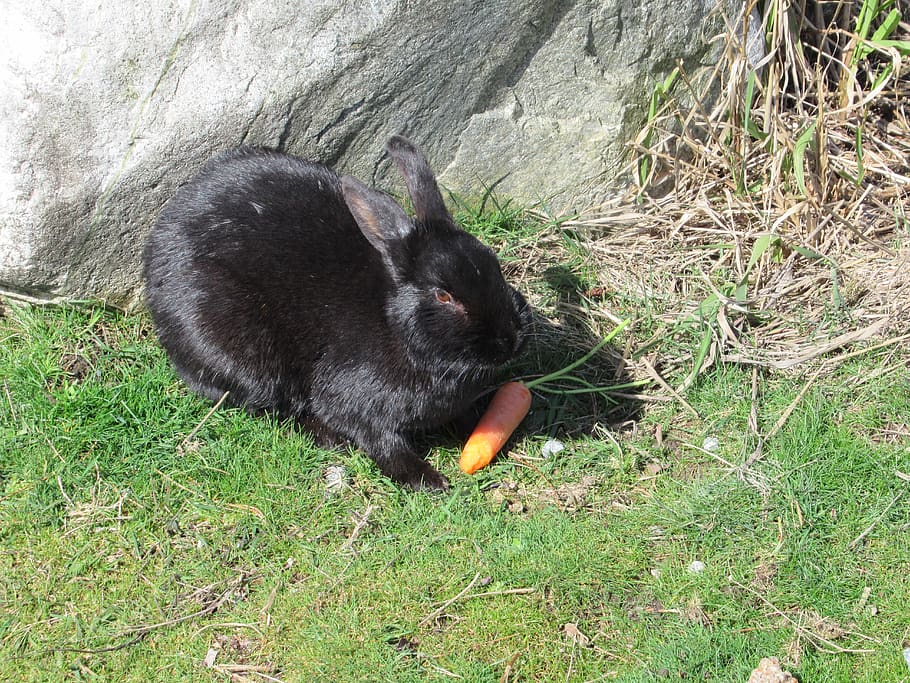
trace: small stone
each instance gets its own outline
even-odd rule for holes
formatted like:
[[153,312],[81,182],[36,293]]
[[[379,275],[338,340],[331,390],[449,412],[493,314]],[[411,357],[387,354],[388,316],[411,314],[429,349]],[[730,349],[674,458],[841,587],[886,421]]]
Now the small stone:
[[645,474],[649,477],[654,477],[664,470],[664,466],[661,464],[656,462],[652,462],[645,465],[644,470]]
[[560,440],[550,439],[544,443],[541,449],[541,454],[543,458],[548,458],[560,452],[565,449],[565,445]]
[[702,561],[696,560],[690,564],[688,568],[689,572],[694,573],[700,573],[705,570],[706,566]]
[[719,441],[716,437],[712,436],[706,436],[703,442],[702,448],[706,451],[713,453],[719,449]]
[[219,652],[219,650],[215,648],[209,648],[207,652],[206,656],[203,661],[203,665],[207,668],[211,668],[214,667],[215,661]]
[[905,647],[902,654],[906,664],[907,664],[908,668],[910,668],[910,647]]
[[347,486],[347,472],[345,467],[341,465],[331,465],[326,468],[324,475],[326,490],[326,495],[331,495],[337,493]]
[[751,673],[748,683],[798,683],[789,671],[782,670],[778,657],[768,657],[761,660],[758,667]]
[[590,643],[589,637],[584,634],[575,623],[570,622],[563,625],[563,631],[564,633],[572,644],[583,648],[588,646]]

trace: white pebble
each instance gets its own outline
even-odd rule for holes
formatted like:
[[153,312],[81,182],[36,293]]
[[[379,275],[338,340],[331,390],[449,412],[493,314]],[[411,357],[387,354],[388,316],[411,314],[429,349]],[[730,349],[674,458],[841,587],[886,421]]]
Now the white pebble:
[[327,494],[332,494],[338,492],[346,486],[347,482],[347,475],[346,468],[341,465],[331,465],[326,468],[324,476],[325,480]]
[[705,570],[706,566],[702,561],[696,560],[689,565],[688,570],[692,573],[700,573]]
[[903,650],[903,657],[909,669],[910,667],[910,647],[908,647]]
[[543,458],[548,458],[556,454],[565,449],[565,445],[560,441],[552,439],[544,443],[541,449],[541,454]]
[[704,439],[702,447],[705,451],[713,452],[717,451],[719,447],[719,440],[713,436],[709,436]]

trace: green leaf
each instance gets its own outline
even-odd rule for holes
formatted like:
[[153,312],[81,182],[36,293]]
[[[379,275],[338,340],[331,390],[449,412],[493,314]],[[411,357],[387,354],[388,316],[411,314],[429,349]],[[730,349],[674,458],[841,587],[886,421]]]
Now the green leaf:
[[887,52],[892,49],[897,51],[902,56],[907,56],[910,52],[910,41],[884,39],[878,40],[870,40],[862,40],[854,52],[853,66],[855,65],[862,59],[866,57],[876,50]]
[[670,90],[679,74],[679,68],[675,67],[665,79],[662,86],[663,94],[667,94]]
[[754,139],[764,141],[768,136],[765,132],[760,129],[751,117],[751,113],[753,105],[756,74],[753,70],[748,76],[746,86],[743,119],[743,129]]
[[885,49],[890,48],[896,49],[902,56],[907,56],[910,52],[910,41],[902,40],[890,40],[869,41],[873,44],[881,47]]
[[758,236],[753,244],[750,258],[745,270],[745,274],[735,289],[735,297],[737,301],[743,302],[747,297],[749,274],[763,254],[767,252],[769,248],[774,249],[779,254],[781,246],[781,240],[779,236],[768,233]]
[[813,122],[800,136],[797,140],[793,153],[793,170],[796,181],[801,193],[805,196],[807,193],[804,174],[804,158],[806,149],[810,143],[814,138],[817,122]]
[[[679,68],[675,67],[663,81],[655,85],[651,93],[647,122],[647,131],[642,141],[642,146],[646,148],[650,146],[653,135],[653,123],[657,116],[661,103],[666,97],[672,88],[679,73]],[[644,186],[650,173],[653,159],[650,155],[645,154],[638,161],[638,174],[639,184]]]
[[650,164],[651,158],[647,155],[641,157],[638,165],[639,185],[644,186],[647,180],[650,169]]
[[746,270],[746,273],[749,273],[756,263],[772,244],[773,239],[779,241],[779,238],[769,233],[761,235],[755,240]]
[[768,19],[765,25],[765,42],[766,48],[770,48],[773,44],[774,38],[775,25],[777,21],[777,3],[771,3],[768,15]]
[[896,9],[892,9],[883,22],[873,34],[872,39],[873,42],[881,41],[889,37],[899,25],[901,18],[900,12]]
[[713,336],[712,328],[709,326],[705,326],[698,351],[695,358],[692,371],[684,383],[691,382],[700,372],[708,353]]
[[712,320],[715,318],[720,307],[720,301],[716,294],[712,293],[703,301],[699,304],[697,311],[698,317],[703,320]]
[[880,87],[890,76],[893,70],[893,65],[888,63],[876,77],[873,83],[872,89],[874,90]]
[[796,252],[803,256],[812,260],[827,260],[827,257],[815,251],[803,246],[795,245],[794,244],[793,248]]
[[859,16],[857,17],[856,32],[862,40],[868,37],[871,26],[874,19],[880,12],[878,0],[864,0],[861,6]]
[[736,301],[742,303],[747,299],[748,291],[748,278],[746,275],[740,282],[737,286],[735,292],[735,297]]

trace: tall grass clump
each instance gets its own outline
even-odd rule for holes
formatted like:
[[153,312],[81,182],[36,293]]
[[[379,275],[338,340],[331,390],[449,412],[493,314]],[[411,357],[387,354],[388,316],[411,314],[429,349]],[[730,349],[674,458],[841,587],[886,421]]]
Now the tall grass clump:
[[603,257],[604,286],[633,293],[647,301],[654,331],[663,338],[684,338],[692,348],[684,362],[698,370],[719,358],[781,369],[792,368],[860,341],[869,344],[902,341],[910,315],[910,221],[907,204],[910,197],[910,80],[910,9],[895,0],[836,2],[753,0],[739,17],[726,17],[715,43],[719,58],[715,67],[690,74],[681,63],[654,88],[645,125],[632,143],[629,172],[635,191],[577,223],[589,232],[592,250]]

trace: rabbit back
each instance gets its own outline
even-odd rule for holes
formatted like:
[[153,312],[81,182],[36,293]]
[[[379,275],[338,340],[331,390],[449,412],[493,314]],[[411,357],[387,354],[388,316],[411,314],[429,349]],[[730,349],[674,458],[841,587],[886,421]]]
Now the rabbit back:
[[[388,277],[377,253],[367,242],[344,203],[337,174],[322,165],[265,150],[237,149],[215,158],[167,204],[146,244],[144,255],[147,304],[154,318],[158,335],[182,378],[196,391],[216,401],[227,390],[231,402],[254,410],[271,409],[290,416],[305,411],[314,369],[328,346],[349,346],[348,329],[383,329],[382,306],[350,308],[351,302],[388,289]],[[356,318],[339,325],[341,312]]]

